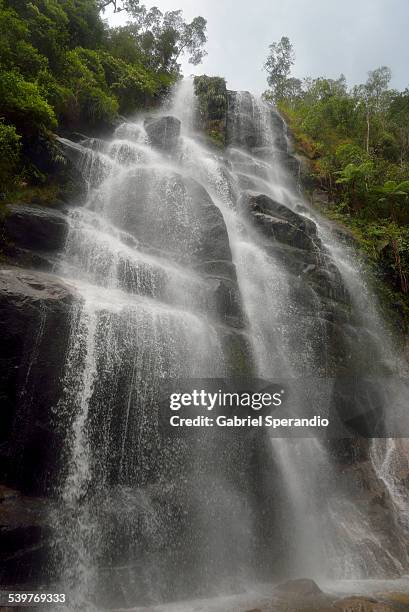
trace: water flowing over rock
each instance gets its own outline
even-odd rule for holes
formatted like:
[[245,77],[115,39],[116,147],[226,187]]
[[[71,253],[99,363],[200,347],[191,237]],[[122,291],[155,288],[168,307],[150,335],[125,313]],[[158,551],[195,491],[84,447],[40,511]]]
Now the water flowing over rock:
[[[79,143],[60,138],[61,146],[81,174],[87,190],[86,205],[55,209],[11,206],[3,224],[10,256],[31,269],[4,267],[0,270],[0,319],[4,342],[2,352],[3,435],[0,456],[8,486],[52,500],[28,544],[35,546],[48,573],[43,579],[69,593],[71,611],[142,606],[243,590],[245,583],[272,581],[272,576],[348,579],[402,575],[408,571],[407,472],[398,460],[403,450],[392,439],[366,440],[369,431],[391,431],[387,403],[405,409],[408,388],[395,384],[396,357],[352,248],[339,244],[328,224],[310,209],[300,193],[298,160],[291,150],[283,120],[270,106],[246,92],[229,92],[226,134],[227,149],[217,151],[193,131],[194,99],[192,83],[182,82],[169,109],[119,125],[110,140],[81,138]],[[290,381],[294,410],[301,414],[307,397],[320,415],[332,411],[342,425],[345,439],[271,437],[267,432],[210,433],[201,430],[193,435],[166,435],[161,425],[161,402],[169,381],[188,378],[227,379],[231,376]],[[329,602],[312,580],[291,581],[279,591],[317,599],[324,606]],[[18,557],[7,560],[7,575],[23,583]]]
[[156,119],[149,119],[145,120],[144,125],[147,134],[152,145],[152,146],[157,147],[166,151],[173,149],[177,143],[178,139],[180,135],[181,123],[177,118],[170,116],[167,116]]

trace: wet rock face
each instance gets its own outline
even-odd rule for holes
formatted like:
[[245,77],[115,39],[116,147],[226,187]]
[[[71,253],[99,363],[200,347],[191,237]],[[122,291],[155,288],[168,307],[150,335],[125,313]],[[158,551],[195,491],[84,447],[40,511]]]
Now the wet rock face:
[[[229,109],[227,127],[227,131],[228,143],[245,147],[250,148],[258,146],[259,140],[255,126],[253,116],[253,102],[252,97],[249,92],[229,92],[228,100],[229,102]],[[239,124],[239,130],[237,128]]]
[[158,250],[166,259],[179,261],[183,265],[198,265],[211,261],[224,261],[231,262],[231,254],[227,232],[221,212],[213,202],[206,190],[194,180],[172,171],[159,169],[155,171],[142,167],[138,167],[119,179],[114,188],[122,205],[111,212],[111,221],[117,227],[131,234],[148,250]]
[[[259,233],[260,240],[272,259],[285,269],[289,279],[289,296],[293,313],[292,325],[296,321],[302,335],[303,342],[299,334],[294,347],[294,356],[300,354],[300,343],[310,347],[314,356],[313,371],[322,370],[327,375],[334,375],[346,367],[345,358],[348,339],[349,311],[350,299],[338,269],[318,236],[316,223],[302,214],[277,201],[265,194],[250,190],[246,190],[241,193],[238,205],[243,213],[252,223]],[[310,359],[302,358],[297,367],[303,368]]]
[[242,197],[242,207],[250,211],[255,222],[261,229],[266,236],[291,247],[313,251],[322,246],[317,236],[317,231],[315,223],[307,218],[294,212],[286,206],[275,201],[271,198],[263,194],[256,194],[251,193],[244,193]]
[[43,493],[47,488],[53,473],[57,468],[57,458],[60,445],[58,434],[53,427],[52,409],[56,407],[61,391],[60,377],[63,370],[70,329],[70,315],[75,293],[70,287],[53,276],[42,272],[9,267],[0,269],[0,333],[2,340],[0,359],[0,400],[2,405],[1,420],[0,468],[7,481],[29,493]]
[[43,579],[46,568],[45,564],[51,541],[51,529],[48,523],[49,503],[44,499],[24,496],[18,491],[0,485],[0,584],[29,584]]
[[176,145],[180,136],[181,124],[180,120],[172,116],[166,116],[156,119],[154,118],[145,120],[144,126],[153,147],[167,151],[171,151]]
[[3,236],[6,241],[18,244],[21,249],[43,252],[53,252],[58,251],[63,248],[68,231],[68,226],[65,214],[56,209],[33,205],[27,205],[17,204],[8,206],[3,221]]
[[123,204],[112,212],[112,220],[114,225],[132,234],[143,247],[158,254],[161,258],[195,270],[209,280],[211,291],[219,318],[225,323],[237,327],[243,327],[244,323],[235,269],[233,265],[228,233],[222,214],[204,187],[193,179],[185,177],[178,173],[166,170],[158,170],[156,174],[151,170],[141,167],[123,177],[115,188]]

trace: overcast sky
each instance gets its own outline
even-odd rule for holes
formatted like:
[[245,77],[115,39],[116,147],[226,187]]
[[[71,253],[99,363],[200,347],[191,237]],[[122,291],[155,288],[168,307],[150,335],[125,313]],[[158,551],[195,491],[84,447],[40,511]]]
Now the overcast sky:
[[[364,82],[367,71],[382,65],[388,65],[393,71],[392,85],[402,90],[409,85],[409,0],[158,0],[150,2],[145,0],[147,6],[156,5],[163,11],[181,8],[188,20],[199,14],[208,20],[208,55],[199,67],[183,64],[184,75],[193,73],[225,76],[229,89],[246,89],[257,93],[266,89],[265,74],[261,68],[268,52],[268,45],[285,35],[289,37],[295,48],[296,60],[293,75],[301,78],[305,76],[324,76],[336,78],[342,71],[350,84]],[[107,12],[105,16],[113,26],[127,21],[125,14],[113,15]]]

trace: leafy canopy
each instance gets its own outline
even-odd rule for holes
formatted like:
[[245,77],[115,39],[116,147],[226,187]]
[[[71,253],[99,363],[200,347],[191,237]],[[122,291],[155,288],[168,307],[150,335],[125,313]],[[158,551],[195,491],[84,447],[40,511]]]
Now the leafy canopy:
[[[9,128],[14,130],[21,146],[20,169],[31,167],[33,177],[48,171],[35,168],[42,156],[37,149],[43,145],[43,153],[46,157],[52,137],[51,131],[96,131],[113,125],[119,113],[132,114],[139,108],[155,104],[179,77],[181,56],[185,54],[191,63],[198,65],[205,55],[206,21],[201,17],[196,17],[189,23],[185,21],[181,10],[163,13],[156,8],[148,9],[136,0],[114,3],[114,10],[127,10],[130,20],[126,26],[111,29],[102,19],[101,10],[113,3],[93,0],[0,0],[0,118],[3,134],[10,134]],[[10,158],[10,173],[19,171],[14,161]]]

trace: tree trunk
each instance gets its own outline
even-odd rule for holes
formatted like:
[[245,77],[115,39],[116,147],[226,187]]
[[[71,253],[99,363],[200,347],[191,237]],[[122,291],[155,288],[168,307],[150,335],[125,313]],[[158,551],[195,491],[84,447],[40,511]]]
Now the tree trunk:
[[367,126],[366,145],[366,152],[369,154],[370,133],[370,116],[368,111],[366,117]]

